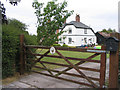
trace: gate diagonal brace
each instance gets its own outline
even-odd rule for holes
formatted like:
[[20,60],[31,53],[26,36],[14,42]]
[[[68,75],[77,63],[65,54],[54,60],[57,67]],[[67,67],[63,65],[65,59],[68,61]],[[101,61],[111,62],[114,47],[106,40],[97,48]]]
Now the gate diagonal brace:
[[[54,76],[58,76],[65,73],[66,72],[72,69],[73,69],[73,67],[69,67],[65,69],[66,70],[61,71]],[[91,59],[101,54],[99,53],[95,53],[95,54],[87,58],[87,59]],[[81,65],[81,64],[85,63],[85,61],[81,61],[77,63],[76,62],[75,66]]]
[[38,58],[34,63],[35,65],[38,61],[48,72],[52,75],[54,74],[48,69],[47,68],[42,62],[39,61],[51,51],[48,50],[47,52],[43,54],[40,58]]
[[[49,49],[48,51],[41,56],[41,57],[34,61],[33,65],[32,66],[38,62],[45,56],[50,52]],[[29,49],[28,50],[33,56],[33,52]],[[35,57],[36,59],[36,54]]]
[[45,53],[39,58],[33,63],[35,63],[39,62],[43,57],[47,55],[50,51],[49,50]]
[[40,61],[39,61],[42,66],[52,75],[54,74],[44,65],[41,61]]
[[[49,49],[48,51],[41,56],[41,57],[34,61],[32,65],[30,66],[33,66],[38,62],[45,56],[50,52]],[[30,49],[30,51],[31,51],[31,50]]]
[[56,50],[56,53],[59,55],[69,64],[80,74],[89,82],[92,83],[90,84],[94,86],[93,87],[97,88],[99,87],[95,84],[93,83],[95,82],[91,82],[93,81],[89,78],[83,73],[79,70],[79,68],[74,65],[66,58],[60,53]]

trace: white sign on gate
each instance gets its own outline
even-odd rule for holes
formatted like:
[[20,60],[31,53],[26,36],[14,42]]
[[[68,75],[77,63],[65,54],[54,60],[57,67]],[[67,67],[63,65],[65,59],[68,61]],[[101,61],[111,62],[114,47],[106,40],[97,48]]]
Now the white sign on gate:
[[53,54],[56,52],[55,48],[53,47],[50,48],[50,53]]

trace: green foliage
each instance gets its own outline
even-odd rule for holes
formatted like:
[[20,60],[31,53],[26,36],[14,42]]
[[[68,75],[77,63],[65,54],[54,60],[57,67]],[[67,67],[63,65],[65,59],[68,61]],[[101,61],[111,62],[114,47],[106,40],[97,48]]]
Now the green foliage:
[[65,44],[64,43],[62,47],[69,47],[69,46]]
[[24,34],[25,36],[25,43],[28,44],[35,44],[33,45],[37,44],[37,36],[33,35],[35,36],[29,35],[27,31],[25,31],[26,25],[19,21],[14,19],[10,20],[7,21],[9,21],[7,25],[5,24],[3,24],[2,29],[2,74],[3,78],[7,78],[6,77],[14,75],[15,72],[19,70],[19,49],[20,51],[19,46],[20,46],[19,43],[19,36],[20,34]]
[[27,29],[27,25],[15,19],[8,19],[9,25],[13,25],[15,27],[20,29],[21,30],[25,31]]
[[116,30],[114,28],[113,31],[110,27],[107,31],[107,29],[104,29],[100,32],[104,32],[110,34],[108,33],[116,32]]
[[0,1],[0,15],[1,19],[0,20],[0,24],[7,23],[6,12],[6,10],[3,3]]
[[53,46],[62,46],[59,44],[53,44]]
[[17,41],[15,42],[13,41],[17,40],[16,37],[12,38],[12,35],[8,34],[5,32],[3,32],[3,34],[2,39],[3,37],[2,42],[3,40],[2,45],[2,74],[3,78],[10,76],[12,76],[14,74],[15,70],[15,66],[14,65],[15,61],[14,56],[15,58],[15,53],[17,52],[16,47],[17,49],[16,44],[17,46]]
[[39,3],[38,1],[34,1],[32,5],[35,10],[35,14],[36,14],[38,20],[37,23],[38,23],[37,30],[37,37],[39,44],[46,46],[48,46],[52,45],[57,41],[59,41],[58,36],[59,36],[64,32],[62,31],[58,32],[60,33],[56,33],[56,30],[60,29],[63,25],[65,20],[70,16],[72,15],[73,11],[71,11],[65,10],[65,7],[67,7],[67,2],[65,1],[62,3],[57,3],[57,0],[51,0],[53,1],[48,2],[46,6],[44,7],[43,8],[44,3]]
[[76,48],[76,46],[67,46],[71,48]]
[[20,4],[21,0],[7,0],[5,1],[9,1],[10,4],[15,6],[18,5],[18,1]]

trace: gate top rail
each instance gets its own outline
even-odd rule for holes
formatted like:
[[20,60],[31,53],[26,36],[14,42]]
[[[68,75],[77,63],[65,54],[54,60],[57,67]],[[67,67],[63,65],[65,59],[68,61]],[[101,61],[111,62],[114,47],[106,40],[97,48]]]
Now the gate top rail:
[[[55,47],[55,49],[59,50],[72,51],[84,52],[97,53],[106,53],[106,50],[104,49],[96,49],[82,48],[78,48],[64,47]],[[25,47],[30,48],[37,48],[48,49],[52,48],[50,46],[46,46],[32,45],[24,45]]]

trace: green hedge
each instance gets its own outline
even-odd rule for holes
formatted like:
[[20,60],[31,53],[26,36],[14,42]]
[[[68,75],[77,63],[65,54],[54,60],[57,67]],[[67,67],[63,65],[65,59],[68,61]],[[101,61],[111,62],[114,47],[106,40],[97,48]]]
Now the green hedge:
[[65,44],[64,43],[62,47],[67,47],[69,46]]
[[11,76],[13,76],[15,72],[19,71],[19,49],[20,51],[19,47],[20,43],[19,45],[19,38],[20,34],[24,34],[25,36],[25,43],[28,44],[36,45],[37,43],[37,39],[35,35],[33,36],[34,35],[29,35],[27,31],[25,31],[19,26],[15,25],[19,22],[19,23],[22,23],[18,21],[18,22],[13,21],[15,20],[12,21],[11,19],[11,22],[15,22],[16,23],[11,23],[13,24],[9,23],[8,25],[3,25],[2,28],[2,77],[5,78]]
[[53,46],[62,46],[59,44],[53,44]]

